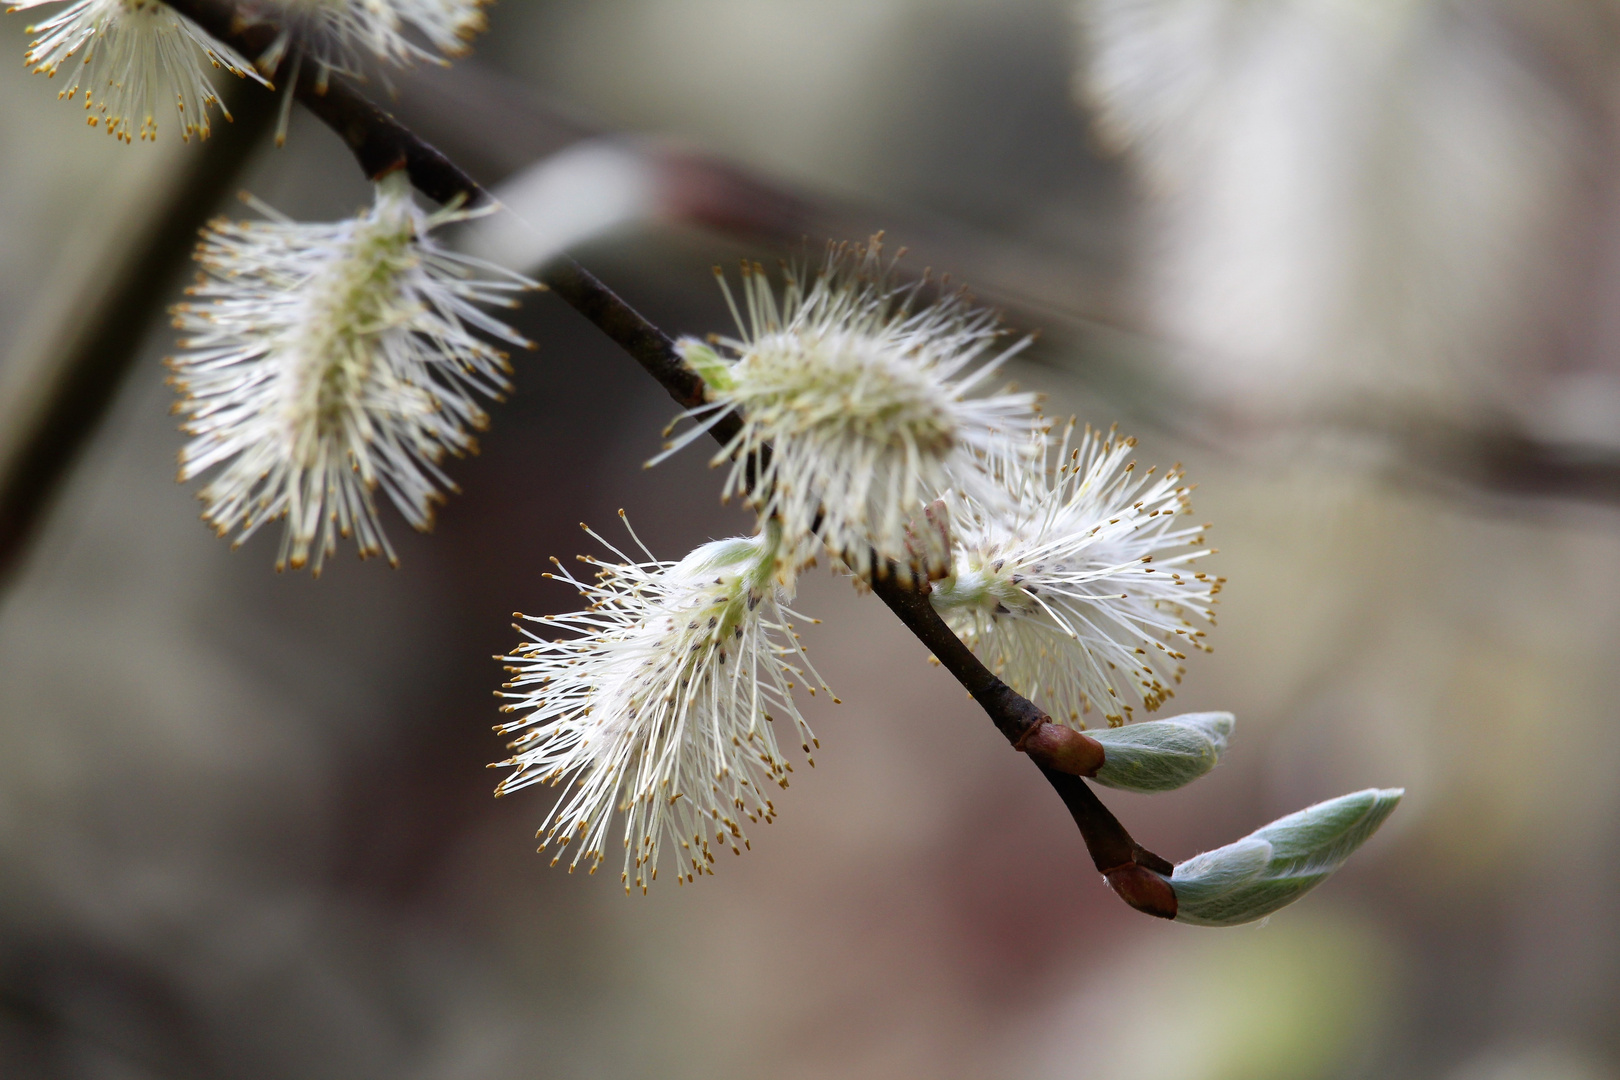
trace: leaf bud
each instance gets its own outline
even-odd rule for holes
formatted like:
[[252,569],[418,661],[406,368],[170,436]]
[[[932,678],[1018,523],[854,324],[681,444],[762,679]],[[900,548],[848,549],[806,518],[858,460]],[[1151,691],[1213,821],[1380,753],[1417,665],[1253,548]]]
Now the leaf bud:
[[1191,714],[1087,732],[1103,749],[1107,757],[1093,777],[1100,784],[1117,789],[1145,793],[1169,791],[1183,786],[1213,770],[1224,751],[1235,720],[1232,714],[1223,711]]
[[1204,926],[1232,926],[1262,918],[1300,898],[1336,870],[1388,817],[1404,793],[1403,789],[1368,789],[1317,804],[1277,820],[1237,842],[1196,856],[1176,866],[1170,880],[1178,901],[1177,921]]

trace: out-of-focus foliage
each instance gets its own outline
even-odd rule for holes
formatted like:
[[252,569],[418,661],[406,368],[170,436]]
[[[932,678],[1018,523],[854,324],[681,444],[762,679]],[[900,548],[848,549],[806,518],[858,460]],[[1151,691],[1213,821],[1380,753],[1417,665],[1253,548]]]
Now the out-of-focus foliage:
[[1608,223],[1616,208],[1615,88],[1620,81],[1620,24],[1605,0],[1506,0],[1500,4],[1432,0],[1080,0],[1078,11],[1087,51],[1075,83],[1081,100],[1096,108],[1098,130],[1147,181],[1151,238],[1140,264],[1144,300],[1160,329],[1191,346],[1178,371],[1194,388],[1230,408],[1275,423],[1329,415],[1382,425],[1438,417],[1453,423],[1505,422],[1540,436],[1614,446],[1620,438],[1620,372],[1609,302],[1620,245]]

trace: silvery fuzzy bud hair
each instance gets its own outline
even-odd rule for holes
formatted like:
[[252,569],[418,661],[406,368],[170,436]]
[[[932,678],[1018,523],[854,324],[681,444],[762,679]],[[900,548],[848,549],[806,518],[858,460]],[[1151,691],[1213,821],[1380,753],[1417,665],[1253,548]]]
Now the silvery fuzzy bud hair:
[[1387,818],[1403,796],[1404,789],[1368,789],[1317,804],[1280,819],[1238,841],[1177,864],[1171,879],[1178,905],[1176,920],[1202,926],[1231,926],[1260,919],[1295,901],[1331,875]]
[[1092,775],[1099,784],[1117,789],[1147,793],[1175,790],[1205,775],[1215,767],[1224,753],[1234,724],[1232,713],[1211,712],[1190,714],[1087,732],[1103,747],[1106,757],[1103,766]]

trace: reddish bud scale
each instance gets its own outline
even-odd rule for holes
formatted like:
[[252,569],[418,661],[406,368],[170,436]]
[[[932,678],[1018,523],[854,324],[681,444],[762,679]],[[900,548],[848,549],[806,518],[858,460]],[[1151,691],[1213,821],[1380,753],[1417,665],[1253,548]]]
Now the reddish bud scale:
[[1033,725],[1014,747],[1029,755],[1039,765],[1056,771],[1084,777],[1093,777],[1105,762],[1106,754],[1103,746],[1096,740],[1082,733],[1047,720],[1042,720]]
[[1171,883],[1159,874],[1135,863],[1128,863],[1106,871],[1104,877],[1108,884],[1119,897],[1136,910],[1155,917],[1173,920],[1177,915],[1178,901]]

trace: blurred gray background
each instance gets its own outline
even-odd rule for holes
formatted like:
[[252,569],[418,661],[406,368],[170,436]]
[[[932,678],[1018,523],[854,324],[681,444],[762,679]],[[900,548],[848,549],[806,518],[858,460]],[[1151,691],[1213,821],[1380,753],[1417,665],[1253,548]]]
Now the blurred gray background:
[[[632,362],[553,297],[533,297],[515,321],[542,346],[530,357],[430,537],[388,519],[402,567],[340,554],[321,579],[274,573],[271,530],[234,553],[198,521],[194,492],[173,483],[178,434],[160,361],[173,339],[161,312],[127,330],[140,355],[0,603],[0,1076],[23,1078],[978,1078],[1598,1080],[1620,1077],[1619,561],[1620,335],[1620,9],[1605,0],[1089,0],[503,0],[469,62],[399,81],[398,111],[493,183],[514,174],[512,258],[562,244],[671,332],[727,329],[710,263],[794,255],[880,228],[1044,336],[1015,376],[1060,414],[1135,432],[1143,464],[1185,462],[1229,579],[1212,657],[1196,656],[1174,709],[1231,709],[1239,720],[1229,760],[1183,793],[1106,798],[1144,844],[1179,860],[1313,801],[1365,786],[1406,786],[1407,799],[1379,836],[1322,889],[1258,927],[1213,932],[1137,917],[1106,892],[1058,800],[878,603],[825,574],[805,582],[797,607],[824,620],[805,639],[845,704],[807,706],[824,749],[778,802],[782,817],[700,885],[625,898],[614,875],[569,876],[532,852],[548,791],[492,800],[497,654],[516,642],[509,613],[565,610],[576,597],[541,576],[548,558],[590,550],[578,521],[612,533],[620,506],[660,557],[749,527],[697,450],[644,472],[674,407]],[[93,309],[97,287],[199,152],[195,145],[115,146],[18,64],[0,68],[0,433],[18,429],[51,373],[53,340]],[[257,150],[242,185],[294,218],[337,218],[367,203],[368,189],[335,137],[296,114],[288,148]],[[25,15],[0,20],[0,47],[22,55]]]

